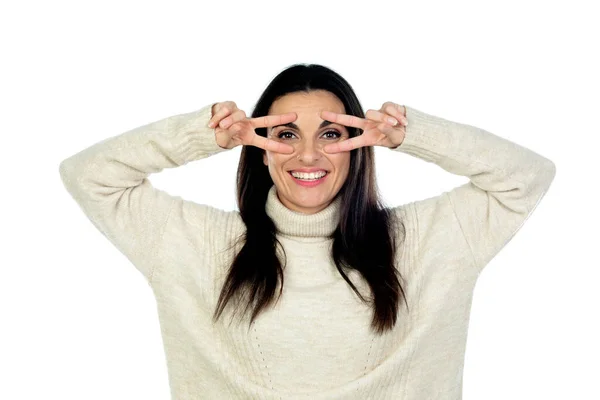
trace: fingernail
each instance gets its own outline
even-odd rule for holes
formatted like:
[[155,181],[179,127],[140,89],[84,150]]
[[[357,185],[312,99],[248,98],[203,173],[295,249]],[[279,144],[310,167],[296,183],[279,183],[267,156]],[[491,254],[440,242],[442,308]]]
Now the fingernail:
[[388,117],[387,120],[391,125],[396,126],[398,123],[399,122],[395,119],[391,117]]
[[213,128],[214,124],[212,121],[210,122],[209,122],[208,126],[209,128]]

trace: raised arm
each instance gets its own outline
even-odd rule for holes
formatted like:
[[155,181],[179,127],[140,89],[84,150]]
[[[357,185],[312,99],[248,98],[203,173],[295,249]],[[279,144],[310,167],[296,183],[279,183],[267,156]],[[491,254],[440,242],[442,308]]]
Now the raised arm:
[[[436,164],[451,173],[468,177],[470,181],[438,196],[410,203],[415,207],[421,252],[430,249],[445,252],[468,252],[478,273],[512,238],[532,213],[550,186],[556,172],[555,164],[550,160],[520,145],[476,127],[451,121],[425,113],[405,105],[408,124],[403,142],[392,150],[406,153]],[[456,248],[452,245],[445,245],[456,237],[464,237],[465,246]]]
[[166,168],[174,168],[227,150],[216,143],[214,130],[207,126],[213,103],[195,111],[162,119],[101,141],[75,154],[61,162],[59,168],[61,178],[67,190],[96,228],[122,252],[146,278],[148,282],[152,282],[153,264],[153,253],[161,239],[162,232],[177,198],[153,187],[147,177]]

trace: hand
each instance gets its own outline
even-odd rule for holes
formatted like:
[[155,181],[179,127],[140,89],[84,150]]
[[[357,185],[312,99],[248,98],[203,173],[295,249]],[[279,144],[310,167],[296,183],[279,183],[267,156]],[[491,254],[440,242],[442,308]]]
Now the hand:
[[[407,127],[406,111],[404,107],[391,102],[385,102],[379,111],[370,109],[366,114],[366,119],[350,115],[335,113],[328,111],[321,111],[321,118],[333,122],[346,126],[356,127],[362,129],[363,133],[358,136],[342,141],[324,146],[323,150],[328,153],[335,153],[343,151],[349,151],[360,147],[371,146],[382,146],[390,148],[394,148],[400,145],[404,139],[406,125]],[[395,126],[390,122],[386,121],[390,116],[401,122]]]
[[297,118],[297,113],[290,113],[279,115],[271,115],[255,118],[247,118],[244,111],[238,109],[234,101],[226,101],[214,104],[211,110],[213,115],[208,124],[209,129],[216,126],[215,132],[217,145],[228,150],[239,145],[250,145],[258,147],[262,149],[280,153],[290,154],[294,152],[294,147],[290,145],[269,139],[255,133],[255,128],[269,127],[295,121]]

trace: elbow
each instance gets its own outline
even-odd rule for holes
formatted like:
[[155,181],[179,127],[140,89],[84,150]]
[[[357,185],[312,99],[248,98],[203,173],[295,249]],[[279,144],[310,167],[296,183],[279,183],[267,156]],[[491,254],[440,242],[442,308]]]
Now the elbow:
[[541,172],[547,184],[547,186],[551,186],[550,185],[554,179],[556,174],[556,166],[554,162],[546,158],[546,162],[544,168],[542,168]]
[[59,172],[60,176],[63,181],[68,180],[71,174],[72,169],[69,164],[68,159],[64,159],[59,165]]
[[70,159],[64,159],[59,165],[59,173],[62,181],[65,187],[69,192],[73,192],[75,185],[78,181],[77,168],[73,163],[68,160]]
[[535,175],[535,177],[531,184],[530,191],[534,193],[538,193],[540,194],[534,197],[541,199],[546,193],[551,185],[555,177],[556,173],[556,166],[554,162],[548,159],[545,159],[542,167],[538,171]]

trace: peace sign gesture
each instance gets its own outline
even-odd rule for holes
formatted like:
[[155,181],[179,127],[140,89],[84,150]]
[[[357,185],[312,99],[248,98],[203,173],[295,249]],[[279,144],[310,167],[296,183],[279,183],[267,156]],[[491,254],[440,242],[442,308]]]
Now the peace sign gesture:
[[[371,146],[382,146],[390,148],[394,148],[401,144],[404,139],[405,129],[407,125],[406,112],[405,107],[391,102],[385,102],[379,111],[370,109],[366,114],[366,119],[350,115],[337,113],[326,111],[321,111],[321,118],[341,125],[359,128],[364,131],[361,135],[342,141],[324,146],[323,150],[328,153],[335,153],[343,151],[349,151],[360,147]],[[395,119],[395,124],[389,118]]]
[[208,126],[210,128],[216,127],[215,131],[216,141],[219,146],[223,148],[230,149],[239,145],[250,145],[274,152],[289,154],[294,153],[294,147],[256,134],[255,128],[269,127],[284,124],[297,120],[297,113],[289,113],[281,115],[270,115],[254,118],[247,118],[245,112],[239,109],[233,100],[217,103],[212,106],[213,115],[209,121]]

